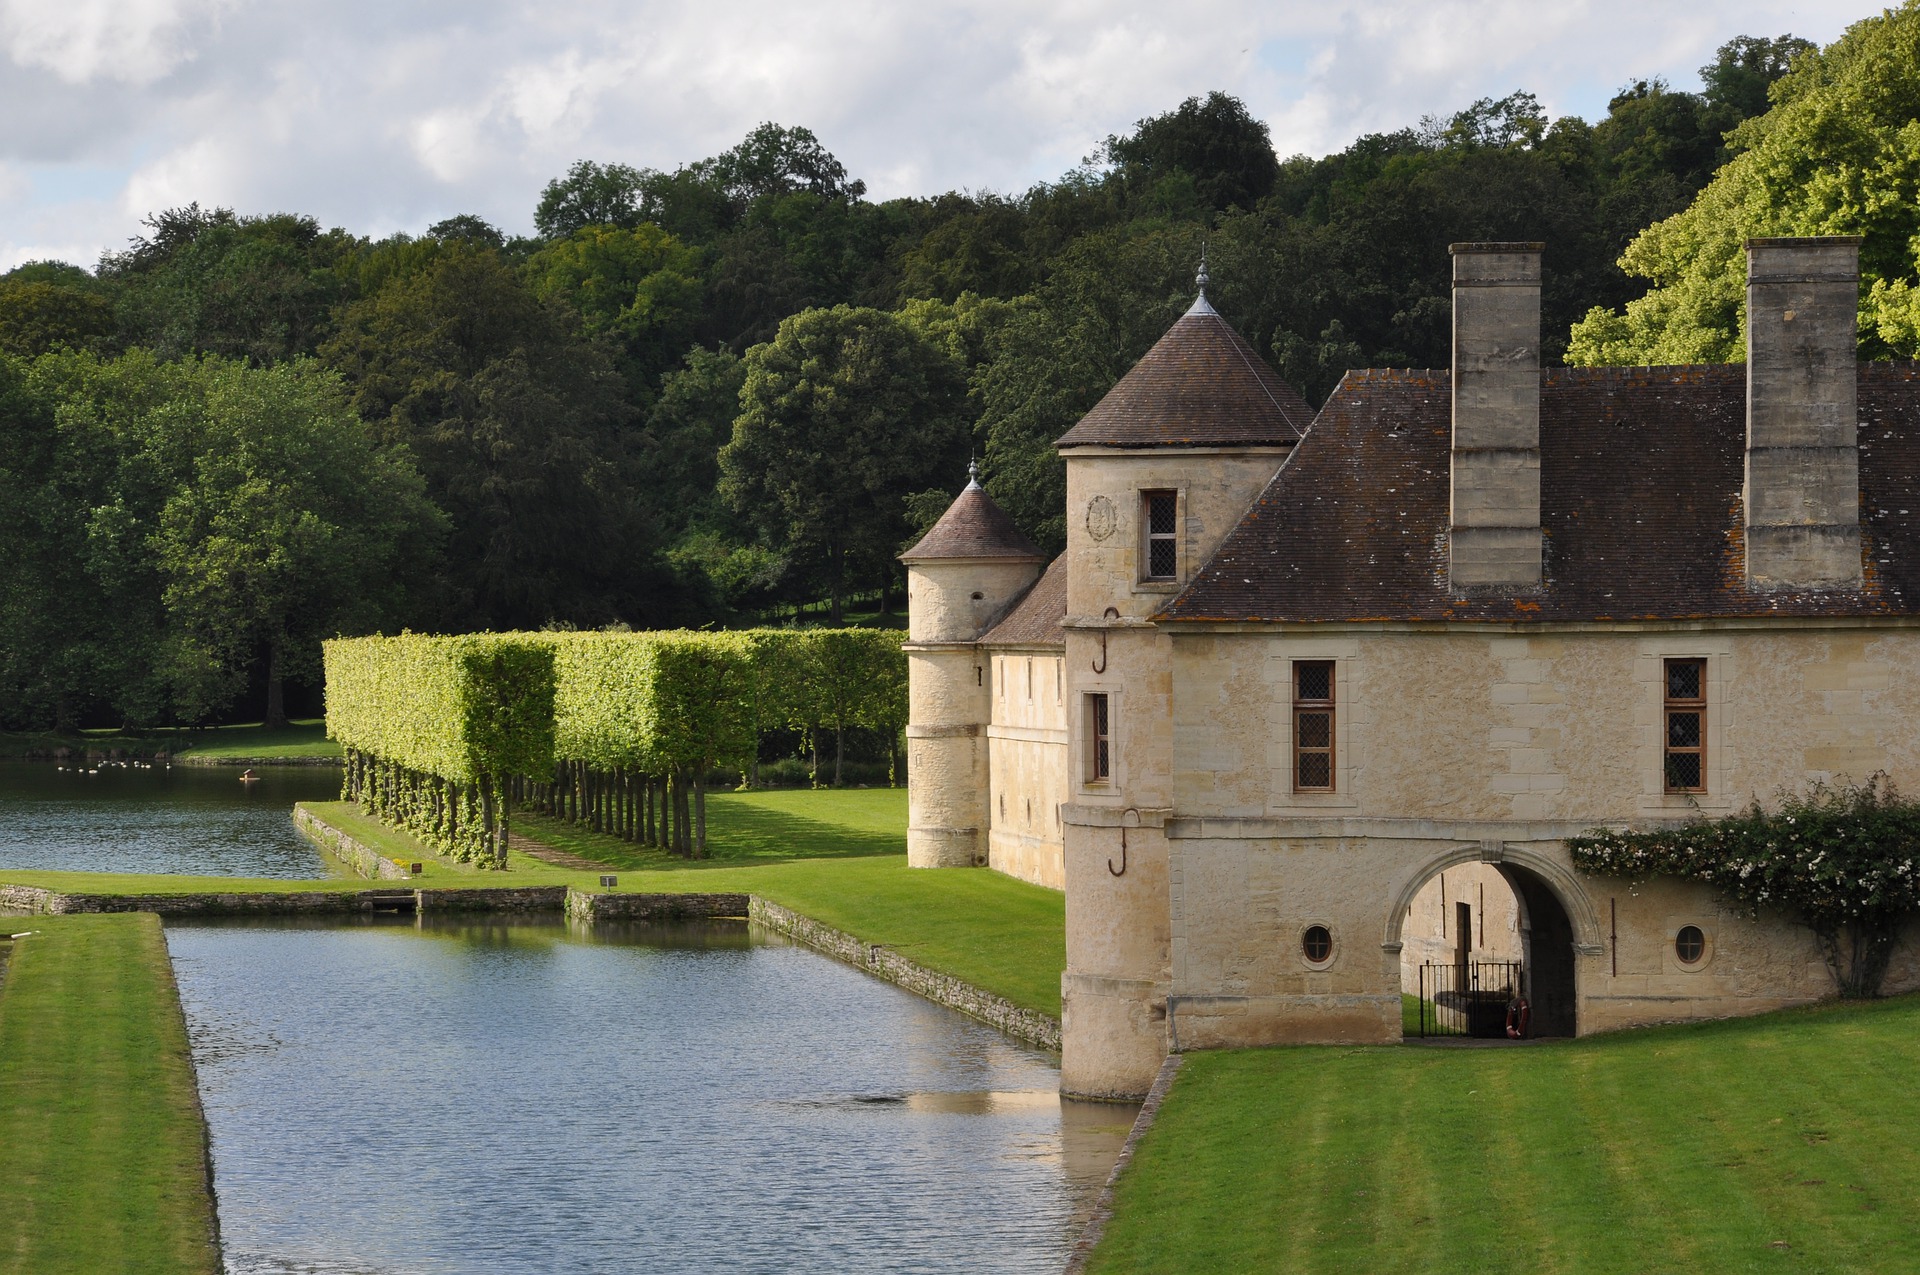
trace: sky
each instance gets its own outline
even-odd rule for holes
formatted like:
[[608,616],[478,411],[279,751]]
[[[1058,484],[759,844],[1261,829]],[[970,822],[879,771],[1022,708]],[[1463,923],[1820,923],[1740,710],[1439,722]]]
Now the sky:
[[541,187],[579,158],[667,169],[726,150],[761,121],[810,127],[877,199],[958,189],[1014,192],[1057,177],[1138,120],[1215,89],[1232,93],[1268,124],[1281,155],[1331,153],[1363,133],[1390,130],[1522,88],[1536,93],[1551,113],[1597,118],[1619,86],[1654,75],[1689,90],[1717,47],[1735,35],[1798,35],[1825,44],[1879,5],[1758,0],[1158,0],[703,0],[700,4],[629,0],[466,0],[435,4],[385,0],[0,0],[0,269],[47,257],[89,266],[139,232],[149,212],[195,201],[248,213],[301,212],[361,234],[417,233],[449,214],[476,213],[511,233],[528,233]]

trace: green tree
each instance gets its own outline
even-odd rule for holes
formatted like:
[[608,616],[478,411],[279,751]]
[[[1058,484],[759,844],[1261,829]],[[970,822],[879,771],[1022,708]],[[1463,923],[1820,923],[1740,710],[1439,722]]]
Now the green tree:
[[830,600],[832,623],[840,624],[844,599],[854,578],[884,579],[906,529],[905,498],[957,473],[966,456],[965,381],[950,356],[892,313],[842,306],[803,312],[782,322],[773,341],[748,350],[741,405],[731,441],[720,451],[721,492],[739,514],[759,527],[767,544],[817,568]]
[[313,218],[288,214],[246,218],[226,209],[204,211],[196,204],[155,214],[145,221],[149,233],[134,240],[127,250],[102,257],[100,276],[117,286],[119,320],[124,342],[149,347],[170,358],[201,352],[245,358],[257,364],[313,352],[329,331],[332,308],[350,296],[351,261],[362,245],[343,230],[323,231]]
[[1239,99],[1216,91],[1203,98],[1189,98],[1173,111],[1139,121],[1132,135],[1108,137],[1105,147],[1106,156],[1125,175],[1149,185],[1181,177],[1189,181],[1202,206],[1217,211],[1232,207],[1250,208],[1272,191],[1280,171],[1266,124],[1254,118]]
[[475,627],[536,628],[554,619],[592,627],[618,619],[648,623],[657,579],[656,547],[631,493],[635,443],[621,379],[605,349],[578,333],[578,316],[563,304],[542,302],[498,250],[461,239],[393,248],[412,268],[392,273],[377,292],[345,308],[321,356],[345,376],[354,404],[385,442],[407,446],[426,476],[429,495],[450,517],[448,564],[460,596],[457,621]]
[[149,542],[157,558],[177,669],[175,683],[206,686],[202,711],[215,710],[241,686],[256,655],[265,654],[267,725],[285,724],[283,684],[288,673],[318,674],[321,640],[336,635],[366,633],[404,615],[409,583],[418,583],[437,559],[444,518],[427,499],[420,476],[405,453],[376,445],[371,432],[349,406],[339,378],[306,359],[263,370],[211,358],[195,367],[198,422],[191,472],[163,505]]
[[1860,235],[1863,300],[1861,347],[1867,356],[1920,354],[1920,101],[1920,3],[1908,3],[1856,24],[1828,49],[1798,52],[1772,90],[1773,108],[1739,126],[1730,139],[1738,151],[1685,211],[1647,228],[1626,250],[1620,263],[1628,272],[1652,282],[1651,290],[1617,310],[1595,307],[1573,328],[1568,360],[1586,365],[1740,361],[1744,356],[1744,240],[1752,236]]
[[633,230],[642,221],[641,200],[649,177],[657,175],[619,163],[602,164],[582,159],[573,164],[565,176],[550,181],[544,189],[534,214],[536,230],[543,239],[562,239],[588,227],[607,226]]
[[608,338],[618,348],[636,401],[649,399],[659,376],[674,365],[685,350],[699,316],[703,269],[700,254],[655,225],[642,224],[630,229],[609,225],[590,225],[549,243],[530,258],[526,269],[537,297],[564,302],[579,314],[588,336]]
[[56,261],[29,262],[0,276],[0,353],[29,358],[57,349],[106,351],[113,346],[117,325],[113,301],[106,286],[82,269]]
[[1714,62],[1699,69],[1706,101],[1736,121],[1762,114],[1768,109],[1771,86],[1790,69],[1794,58],[1816,47],[1811,41],[1788,35],[1772,38],[1740,36],[1721,46]]

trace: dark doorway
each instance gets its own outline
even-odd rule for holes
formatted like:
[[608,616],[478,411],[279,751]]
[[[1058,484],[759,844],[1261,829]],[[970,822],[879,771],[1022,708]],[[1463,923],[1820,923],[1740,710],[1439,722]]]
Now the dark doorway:
[[1572,926],[1567,913],[1550,887],[1539,877],[1525,869],[1503,863],[1499,870],[1512,888],[1519,904],[1526,993],[1532,1012],[1533,1037],[1570,1037],[1576,1035],[1575,969]]

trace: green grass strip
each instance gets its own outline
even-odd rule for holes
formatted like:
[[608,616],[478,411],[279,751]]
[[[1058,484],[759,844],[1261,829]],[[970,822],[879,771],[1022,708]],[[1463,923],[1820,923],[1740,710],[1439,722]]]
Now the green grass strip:
[[10,1275],[97,1275],[104,1272],[212,1272],[219,1269],[205,1135],[178,998],[159,920],[151,915],[0,919],[0,926],[40,932],[16,942],[0,993],[0,1271]]
[[1246,1050],[1192,1055],[1116,1192],[1116,1213],[1090,1271],[1448,1272],[1601,1275],[1653,1272],[1877,1272],[1913,1268],[1920,1180],[1919,996],[1868,1004],[1839,1004],[1699,1026],[1653,1029],[1517,1049],[1386,1047]]

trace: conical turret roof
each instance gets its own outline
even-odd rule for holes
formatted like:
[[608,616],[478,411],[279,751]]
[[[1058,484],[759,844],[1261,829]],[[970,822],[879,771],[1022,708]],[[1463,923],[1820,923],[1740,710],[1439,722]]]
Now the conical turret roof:
[[970,481],[950,507],[919,541],[898,557],[903,562],[992,558],[1044,560],[1045,555],[1031,542],[980,485],[974,467],[970,466]]
[[1294,443],[1305,433],[1315,414],[1297,390],[1280,379],[1207,301],[1203,290],[1194,304],[1147,353],[1055,446],[1098,446],[1129,448],[1273,445]]

